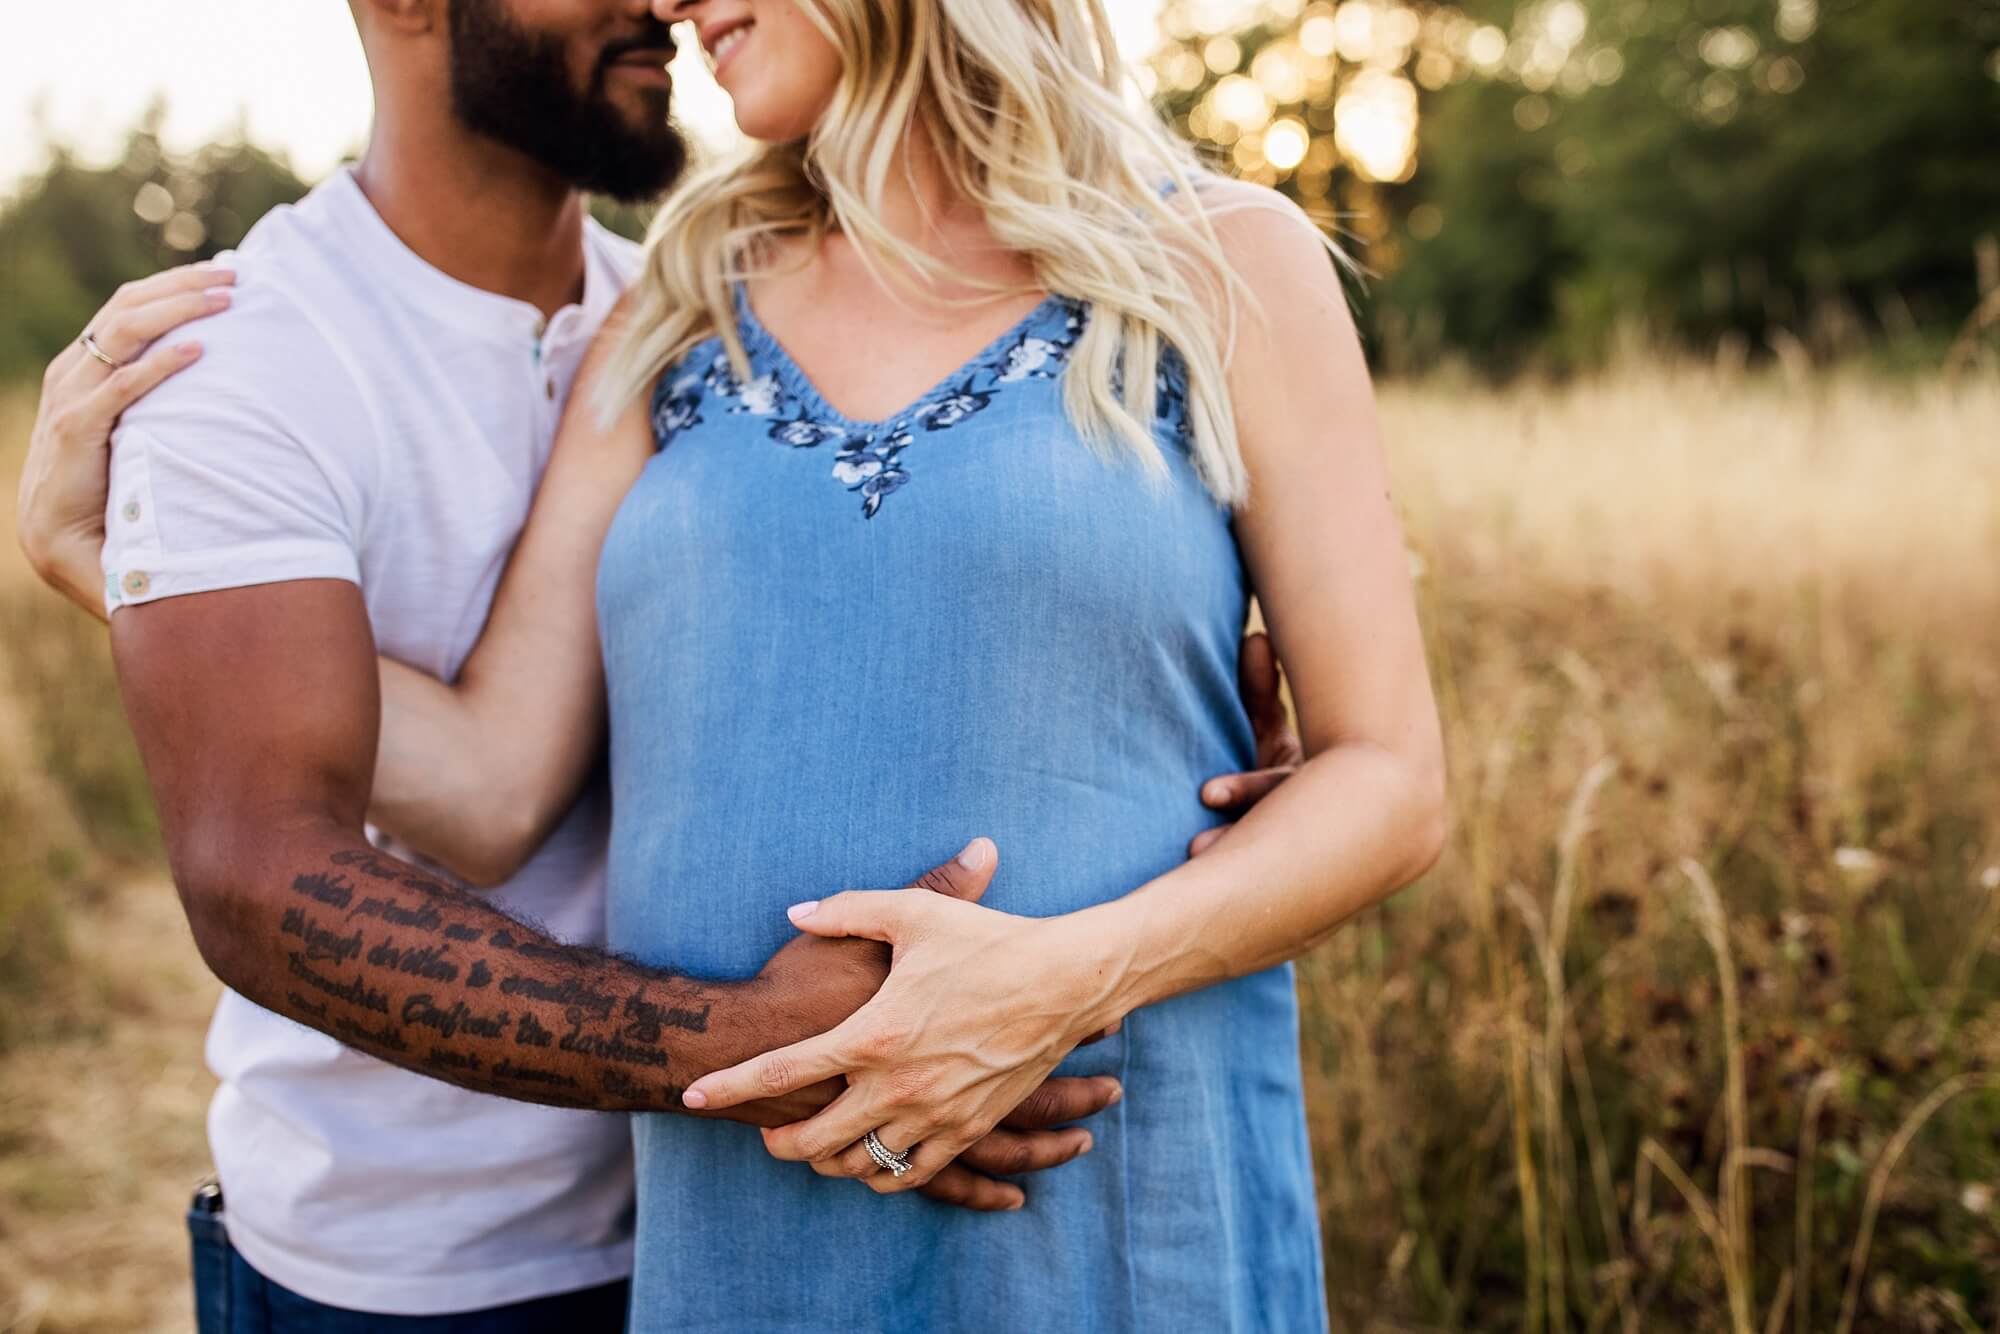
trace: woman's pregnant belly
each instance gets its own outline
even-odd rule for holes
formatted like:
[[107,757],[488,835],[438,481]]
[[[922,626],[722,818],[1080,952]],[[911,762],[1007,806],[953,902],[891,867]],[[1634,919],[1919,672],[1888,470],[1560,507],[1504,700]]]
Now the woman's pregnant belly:
[[702,977],[748,977],[796,933],[785,915],[789,905],[848,889],[899,888],[952,857],[975,836],[992,837],[1000,850],[1000,864],[982,903],[997,910],[1035,918],[1058,915],[1122,896],[1180,863],[1188,839],[1214,821],[1197,799],[1199,777],[1177,773],[1171,783],[1109,789],[1052,772],[1000,771],[947,754],[907,764],[802,773],[791,755],[771,754],[751,762],[739,754],[642,804],[621,802],[614,816],[610,887],[610,938],[613,948]]

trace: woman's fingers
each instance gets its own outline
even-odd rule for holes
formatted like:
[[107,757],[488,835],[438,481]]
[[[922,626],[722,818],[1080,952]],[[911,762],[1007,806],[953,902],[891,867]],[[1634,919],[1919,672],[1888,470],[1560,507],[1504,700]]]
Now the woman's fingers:
[[228,285],[220,284],[212,287],[165,295],[112,314],[101,315],[91,332],[99,347],[116,362],[129,363],[165,334],[189,322],[219,313],[229,307],[233,296]]
[[[871,1100],[851,1086],[847,1093],[818,1115],[809,1120],[762,1131],[766,1149],[775,1157],[789,1161],[813,1162],[835,1159],[873,1130],[882,1135],[884,1144],[898,1152],[904,1145],[890,1140],[883,1113],[867,1105]],[[920,1130],[908,1135],[913,1143],[922,1135]]]
[[834,1157],[813,1161],[810,1165],[815,1172],[823,1176],[861,1180],[882,1169],[867,1151],[864,1145],[857,1143]]
[[[826,1033],[767,1053],[699,1079],[683,1093],[683,1105],[695,1110],[720,1110],[751,1101],[788,1094],[845,1073],[857,1063],[837,1055],[850,1032],[851,1020]],[[828,1109],[829,1113],[847,1099],[844,1094]],[[860,1131],[839,1142],[841,1145],[859,1137]]]
[[961,1160],[974,1141],[963,1133],[952,1135],[913,1123],[897,1123],[885,1127],[878,1133],[886,1148],[907,1155],[910,1170],[900,1177],[886,1170],[864,1178],[864,1184],[879,1194],[894,1194],[921,1189],[938,1174]]
[[1092,1077],[1063,1077],[1050,1079],[1002,1119],[1001,1125],[1017,1131],[1042,1130],[1084,1119],[1118,1102],[1122,1097],[1122,1085],[1114,1078],[1107,1076]]
[[824,899],[795,904],[786,911],[794,927],[811,934],[832,938],[857,936],[895,944],[903,942],[909,926],[923,917],[927,908],[947,901],[947,896],[916,886],[908,889],[848,891]]
[[[125,284],[99,309],[83,332],[93,337],[101,349],[114,360],[127,361],[143,350],[146,344],[177,324],[198,316],[186,314],[160,327],[156,314],[148,314],[135,326],[134,318],[163,302],[182,303],[176,308],[185,310],[189,297],[195,305],[205,304],[209,291],[226,291],[237,281],[235,271],[209,262],[168,270]],[[102,364],[86,355],[85,360],[95,367]],[[143,335],[147,327],[156,328],[149,338]]]
[[960,1164],[991,1176],[1008,1176],[1050,1169],[1071,1162],[1089,1152],[1094,1145],[1094,1137],[1085,1129],[1073,1127],[1063,1130],[1020,1133],[1004,1129],[995,1129],[968,1147],[957,1159]]
[[[920,1193],[936,1202],[977,1211],[1001,1212],[1020,1208],[1025,1202],[1024,1192],[1017,1186],[996,1180],[969,1167],[971,1150],[957,1162],[948,1164],[920,1188]],[[823,1176],[865,1181],[876,1174],[888,1175],[867,1153],[863,1146],[856,1145],[840,1157],[811,1163],[812,1170]],[[1072,1152],[1061,1161],[1077,1156]]]
[[170,345],[155,347],[145,355],[121,368],[88,395],[86,411],[80,420],[89,428],[86,438],[70,444],[108,445],[110,431],[122,413],[172,375],[193,364],[201,356],[202,348],[198,342],[185,341]]

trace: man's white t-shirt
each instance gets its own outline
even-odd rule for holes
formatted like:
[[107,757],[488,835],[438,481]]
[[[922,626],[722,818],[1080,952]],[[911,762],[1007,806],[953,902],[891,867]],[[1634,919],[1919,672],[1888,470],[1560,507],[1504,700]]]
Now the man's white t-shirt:
[[[126,413],[115,440],[104,558],[111,608],[204,591],[301,579],[346,579],[361,587],[380,652],[450,681],[475,643],[548,457],[559,415],[584,350],[637,267],[636,247],[590,224],[584,299],[545,323],[533,306],[460,283],[418,258],[383,222],[348,171],[258,223],[230,262],[239,274],[232,309],[194,327],[206,355]],[[633,1190],[627,1117],[557,1109],[470,1092],[393,1067],[226,991],[208,1033],[207,1060],[221,1082],[208,1122],[231,1242],[261,1274],[316,1301],[354,1310],[415,1315],[474,1310],[602,1284],[630,1274]],[[570,942],[602,943],[608,801],[592,792],[494,900]]]

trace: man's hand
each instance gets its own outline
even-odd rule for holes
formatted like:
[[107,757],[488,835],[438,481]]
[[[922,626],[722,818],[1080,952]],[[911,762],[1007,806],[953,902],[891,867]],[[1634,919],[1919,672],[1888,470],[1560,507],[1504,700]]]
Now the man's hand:
[[[1246,636],[1240,653],[1239,680],[1243,701],[1255,732],[1257,768],[1251,772],[1226,775],[1209,780],[1202,788],[1202,800],[1208,807],[1240,814],[1272,792],[1303,763],[1302,746],[1283,698],[1283,674],[1267,635],[1260,631]],[[1230,825],[1222,825],[1202,832],[1189,843],[1189,857],[1198,856],[1228,832]]]
[[177,327],[228,308],[235,273],[226,268],[204,263],[168,271],[122,287],[92,320],[86,333],[103,359],[88,349],[81,335],[48,366],[17,500],[17,537],[31,565],[45,582],[94,615],[104,616],[99,559],[103,542],[111,434],[121,414],[158,384],[199,359],[200,345],[192,341],[154,348],[155,342]]
[[[1068,1124],[1093,1115],[1118,1100],[1123,1091],[1115,1078],[1053,1078],[921,1188],[921,1193],[937,1201],[981,1211],[1004,1211],[1020,1208],[1026,1198],[1018,1186],[992,1178],[1058,1167],[1088,1152],[1094,1142],[1088,1131]],[[758,984],[771,988],[784,1009],[819,1014],[825,1021],[815,1032],[835,1027],[874,996],[889,972],[891,949],[880,941],[799,936],[780,949],[759,973]],[[808,1119],[823,1110],[845,1087],[844,1081],[832,1078],[784,1096],[731,1109],[721,1115],[769,1128]],[[998,860],[986,858],[969,867],[960,859],[926,872],[916,885],[952,898],[977,903],[989,885]]]

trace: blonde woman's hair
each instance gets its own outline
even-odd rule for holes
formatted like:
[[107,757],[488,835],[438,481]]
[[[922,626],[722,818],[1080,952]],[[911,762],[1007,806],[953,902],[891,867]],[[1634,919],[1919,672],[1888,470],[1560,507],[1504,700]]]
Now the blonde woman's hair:
[[876,274],[900,283],[948,276],[970,282],[891,233],[881,220],[884,186],[913,130],[925,135],[952,191],[982,213],[996,241],[1031,260],[1039,287],[1089,305],[1092,313],[1062,379],[1066,412],[1092,446],[1133,457],[1158,479],[1168,468],[1153,431],[1163,342],[1184,360],[1194,468],[1222,504],[1241,504],[1249,491],[1226,384],[1225,361],[1242,284],[1228,267],[1197,187],[1207,172],[1153,114],[1127,99],[1126,76],[1102,0],[797,0],[844,58],[837,91],[809,139],[756,145],[746,155],[698,170],[675,191],[654,222],[621,342],[604,369],[599,404],[612,412],[648,391],[659,375],[705,338],[718,335],[739,374],[750,373],[735,317],[732,284],[767,267],[775,239],[840,232]]

